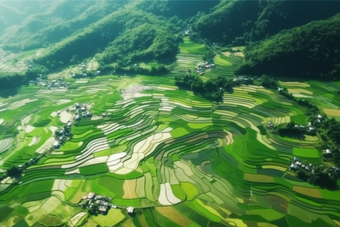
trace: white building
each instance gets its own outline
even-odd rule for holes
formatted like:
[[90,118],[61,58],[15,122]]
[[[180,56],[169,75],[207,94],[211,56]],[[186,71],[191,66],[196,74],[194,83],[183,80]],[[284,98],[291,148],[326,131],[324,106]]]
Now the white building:
[[53,145],[54,148],[56,149],[60,147],[60,142],[59,141],[55,141]]
[[127,212],[129,213],[133,213],[134,212],[134,208],[132,207],[127,207]]

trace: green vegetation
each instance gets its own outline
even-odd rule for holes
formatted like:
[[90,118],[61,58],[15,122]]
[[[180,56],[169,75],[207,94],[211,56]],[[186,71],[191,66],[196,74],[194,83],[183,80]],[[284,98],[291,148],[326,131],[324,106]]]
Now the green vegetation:
[[[254,6],[268,8],[264,15],[258,15],[258,21],[264,21],[275,8],[286,3],[262,1],[249,3],[249,15],[245,9],[246,1],[222,1],[212,12],[203,8],[217,3],[199,3],[195,7],[188,1],[182,4],[165,1],[129,1],[120,8],[116,5],[102,13],[101,19],[68,27],[65,32],[51,41],[53,45],[40,51],[25,51],[14,57],[6,52],[3,69],[12,64],[28,66],[27,72],[20,73],[22,81],[33,80],[0,100],[0,218],[1,226],[166,226],[285,226],[335,226],[340,221],[339,164],[339,122],[331,118],[340,116],[338,94],[340,90],[340,83],[311,81],[302,82],[282,81],[261,73],[261,77],[235,77],[233,71],[242,61],[244,47],[219,47],[221,43],[227,44],[235,35],[242,34],[244,30],[226,32],[221,23],[235,29],[241,21],[235,20],[233,25],[227,19],[247,18],[258,12]],[[73,6],[83,13],[84,23],[90,18],[87,9],[92,9],[94,14],[102,7],[110,5],[106,1],[75,3],[62,2],[71,8],[57,21],[51,21],[51,27],[62,24],[68,12],[73,19],[79,17]],[[211,33],[196,33],[195,28],[217,30],[211,41],[221,35],[228,35],[217,45],[201,38]],[[60,5],[52,3],[58,9],[46,12],[44,19],[54,19]],[[260,37],[266,29],[265,23],[255,25],[264,30],[254,35]],[[19,35],[23,28],[19,26],[12,32]],[[134,206],[134,214],[129,214],[126,207]],[[186,12],[176,13],[180,9],[191,5]],[[89,202],[90,192],[95,192],[95,199]],[[205,13],[197,13],[194,9],[202,9]],[[27,43],[32,38],[27,32]],[[48,33],[46,29],[36,36]],[[30,24],[27,29],[35,31]],[[102,206],[110,208],[104,212]],[[316,129],[311,131],[308,124]],[[42,16],[34,16],[34,21]],[[36,25],[45,24],[36,21]]]
[[208,99],[208,100],[220,102],[223,98],[224,92],[233,93],[233,86],[239,86],[244,83],[245,84],[250,84],[253,82],[250,80],[237,80],[229,79],[223,76],[219,76],[215,78],[209,79],[206,83],[198,76],[194,74],[187,74],[185,75],[175,76],[176,84],[179,88],[193,91],[194,94],[200,95]]
[[261,42],[248,46],[245,51],[245,62],[236,71],[237,74],[260,75],[265,74],[273,76],[296,77],[307,79],[315,78],[322,79],[339,79],[340,66],[337,61],[339,49],[338,45],[332,41],[338,39],[340,15],[337,15],[329,19],[311,22],[305,25],[288,30],[282,32]]
[[[303,25],[311,21],[326,19],[340,12],[338,10],[340,4],[336,1],[328,1],[324,2],[318,1],[309,2],[309,4],[303,1],[272,1],[268,0],[260,1],[253,1],[239,0],[233,1],[221,0],[219,4],[212,8],[211,12],[201,15],[195,25],[195,30],[204,38],[211,42],[216,42],[225,45],[241,45],[248,44],[252,42],[262,40],[276,34],[285,29],[289,29]],[[300,17],[302,12],[305,17]]]

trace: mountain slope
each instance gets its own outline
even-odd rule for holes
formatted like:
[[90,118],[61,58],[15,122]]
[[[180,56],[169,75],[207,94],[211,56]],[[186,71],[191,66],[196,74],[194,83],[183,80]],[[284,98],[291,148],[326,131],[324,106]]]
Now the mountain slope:
[[205,38],[213,42],[238,45],[260,40],[273,35],[284,29],[288,29],[305,24],[311,21],[326,19],[339,13],[340,5],[340,1],[302,1],[280,0],[259,0],[255,1],[241,0],[224,0],[210,13],[201,17],[196,24],[196,30]]
[[301,77],[308,79],[312,78],[325,78],[340,79],[340,41],[340,14],[338,14],[330,19],[311,22],[305,25],[284,31],[261,42],[247,47],[245,51],[245,61],[235,73],[242,74],[257,75],[266,74],[274,76]]
[[133,5],[120,10],[115,11],[109,15],[92,24],[84,29],[61,41],[55,44],[49,52],[35,60],[35,63],[42,64],[49,68],[54,68],[59,67],[80,61],[88,57],[92,57],[101,50],[105,51],[98,55],[99,61],[106,64],[118,60],[122,62],[130,60],[131,62],[136,57],[148,57],[155,58],[177,53],[177,43],[173,34],[176,32],[176,27],[173,26],[163,18],[158,17],[152,14],[137,10]]
[[63,0],[53,2],[45,12],[31,15],[24,20],[20,25],[6,32],[0,39],[5,45],[4,49],[16,50],[22,47],[26,50],[31,49],[38,48],[61,41],[63,39],[71,35],[78,30],[83,28],[109,14],[113,11],[117,9],[122,5],[126,3],[125,1],[109,1],[105,0],[95,1],[90,0],[78,1],[71,1]]

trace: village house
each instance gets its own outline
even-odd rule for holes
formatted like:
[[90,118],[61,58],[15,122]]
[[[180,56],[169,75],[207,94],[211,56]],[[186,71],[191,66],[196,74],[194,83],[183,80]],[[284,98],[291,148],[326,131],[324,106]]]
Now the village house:
[[95,193],[91,192],[90,192],[87,197],[89,199],[93,199],[95,197]]
[[294,171],[297,169],[297,165],[293,163],[290,165],[290,169]]
[[107,206],[99,206],[98,210],[99,210],[100,213],[105,214],[107,212],[108,208]]
[[133,214],[134,212],[134,208],[132,207],[127,207],[127,211],[129,214]]
[[267,128],[271,129],[275,127],[275,126],[270,120],[267,124]]
[[60,142],[59,141],[55,141],[53,145],[54,150],[55,149],[58,149],[60,146]]
[[314,132],[315,130],[315,128],[313,127],[308,127],[308,131],[310,132]]
[[326,149],[325,151],[324,149],[323,155],[324,157],[328,157],[332,156],[332,153],[330,149]]

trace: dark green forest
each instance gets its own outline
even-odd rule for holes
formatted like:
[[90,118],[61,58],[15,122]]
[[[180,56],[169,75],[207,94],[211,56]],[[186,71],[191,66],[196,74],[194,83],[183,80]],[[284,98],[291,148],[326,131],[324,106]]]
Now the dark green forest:
[[283,31],[278,34],[260,42],[247,46],[245,53],[245,62],[236,71],[237,74],[257,75],[265,74],[273,76],[290,77],[294,77],[304,79],[310,79],[314,78],[321,79],[340,79],[340,41],[340,14],[329,19],[311,22],[305,25],[288,30]]
[[340,12],[340,1],[296,1],[284,0],[280,1],[264,0],[255,1],[241,0],[222,0],[219,4],[213,8],[211,12],[200,17],[195,27],[196,31],[209,41],[218,43],[238,45],[243,45],[264,39],[273,35],[284,29],[289,29],[300,26],[312,21],[326,19]]
[[[35,6],[35,11],[30,10],[29,5],[24,8],[25,12],[16,13],[19,14],[19,19],[12,11],[6,18],[6,14],[1,14],[4,22],[8,25],[12,25],[20,19],[24,21],[16,27],[8,30],[0,39],[4,44],[4,50],[18,50],[22,48],[26,50],[49,46],[51,44],[61,41],[80,29],[84,29],[90,24],[106,16],[126,3],[125,1],[94,1],[90,0],[78,1],[69,1],[64,0],[52,2],[26,1]],[[5,1],[3,4],[9,7],[14,4],[13,3]],[[5,8],[1,8],[6,12]]]

